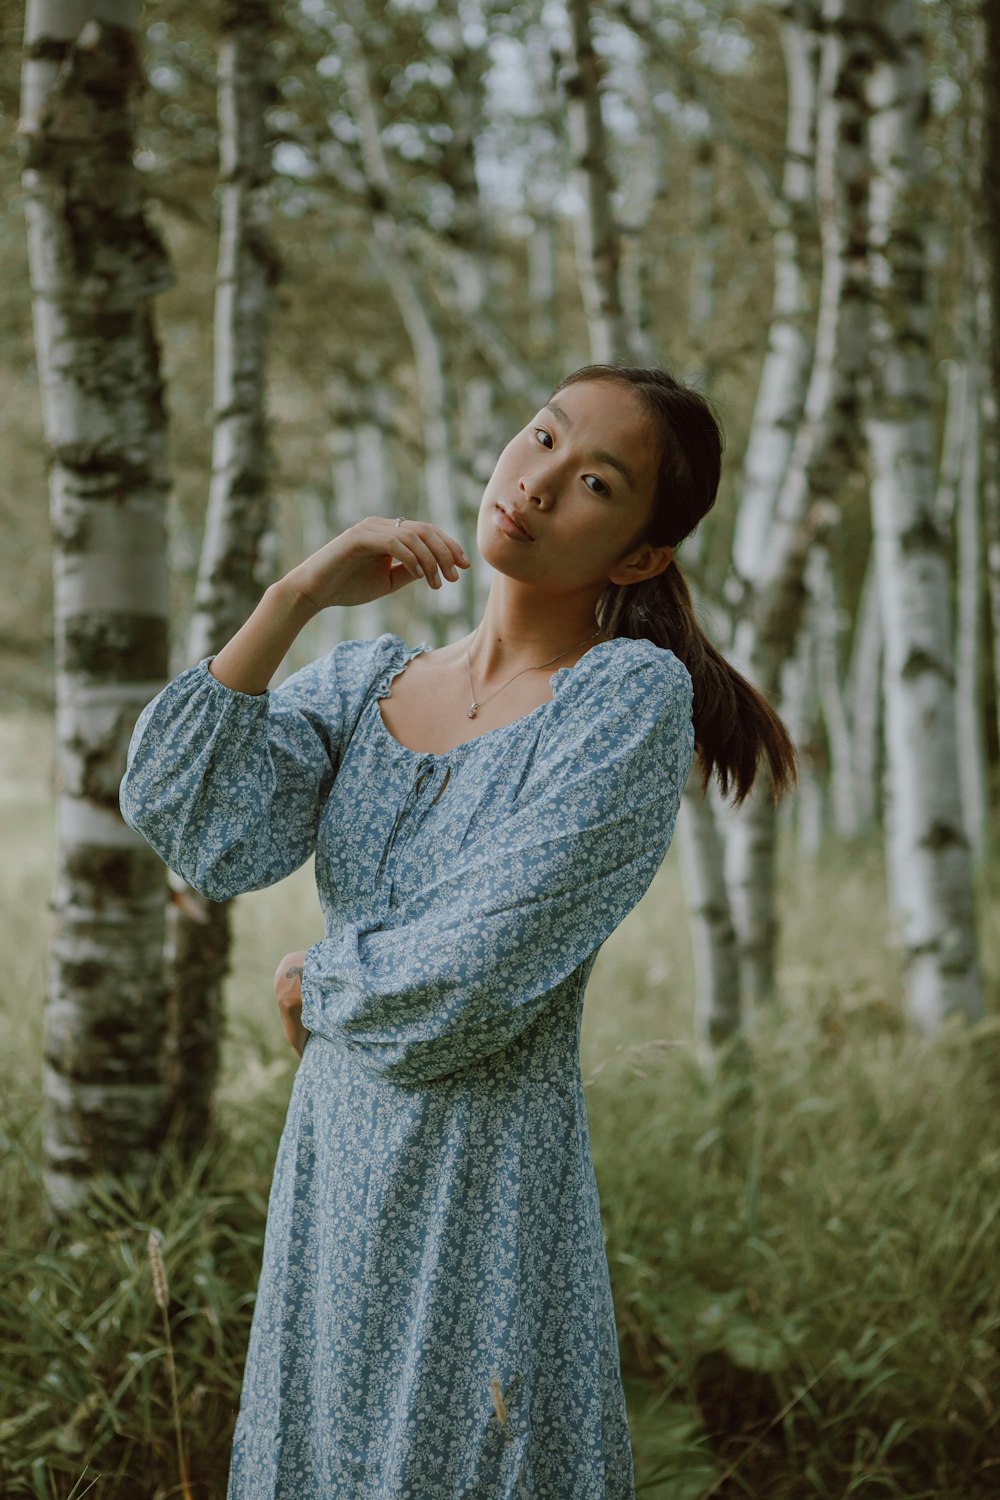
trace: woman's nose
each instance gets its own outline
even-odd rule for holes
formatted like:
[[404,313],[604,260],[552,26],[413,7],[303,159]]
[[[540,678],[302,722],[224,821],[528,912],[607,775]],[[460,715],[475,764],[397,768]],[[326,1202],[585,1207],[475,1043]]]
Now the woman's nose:
[[518,482],[519,490],[526,499],[532,501],[538,501],[548,494],[547,481],[540,475],[523,475]]

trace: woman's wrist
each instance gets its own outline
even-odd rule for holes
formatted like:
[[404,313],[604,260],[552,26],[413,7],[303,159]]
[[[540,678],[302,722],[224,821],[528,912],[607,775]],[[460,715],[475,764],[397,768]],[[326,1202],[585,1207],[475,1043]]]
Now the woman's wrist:
[[282,596],[287,608],[298,613],[302,619],[303,625],[316,616],[320,611],[311,598],[304,591],[297,575],[298,570],[294,569],[270,586],[269,592],[273,590]]
[[246,623],[209,663],[209,673],[225,686],[255,696],[263,694],[298,634],[317,612],[311,602],[304,596],[290,577],[286,576],[268,587]]

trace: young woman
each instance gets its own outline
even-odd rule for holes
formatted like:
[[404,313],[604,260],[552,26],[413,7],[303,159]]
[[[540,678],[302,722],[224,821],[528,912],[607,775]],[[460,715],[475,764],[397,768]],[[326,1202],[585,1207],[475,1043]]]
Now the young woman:
[[276,883],[314,853],[326,938],[281,960],[274,982],[286,1033],[301,1058],[278,1151],[229,1479],[228,1500],[460,1500],[633,1500],[634,1478],[613,1306],[578,1063],[584,989],[599,949],[645,893],[666,852],[693,757],[741,802],[765,760],[778,792],[794,782],[794,748],[770,705],[726,663],[701,632],[673,551],[715,502],[723,438],[706,400],[662,371],[592,365],[570,375],[502,452],[480,504],[476,546],[495,572],[484,616],[470,636],[433,651],[388,632],[373,640],[346,640],[269,692],[268,683],[303,624],[323,608],[378,599],[423,576],[435,588],[471,565],[459,541],[431,523],[368,516],[275,583],[224,650],[179,673],[140,714],[120,794],[123,816],[191,886],[215,901]]

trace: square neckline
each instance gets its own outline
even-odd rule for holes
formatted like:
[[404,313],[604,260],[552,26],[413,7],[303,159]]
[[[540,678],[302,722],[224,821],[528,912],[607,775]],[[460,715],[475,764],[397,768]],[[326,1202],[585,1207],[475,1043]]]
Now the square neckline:
[[613,637],[609,640],[599,642],[569,667],[557,668],[550,676],[549,681],[553,696],[537,705],[532,710],[490,730],[484,731],[441,752],[419,751],[405,744],[394,735],[384,720],[379,701],[389,694],[392,682],[416,656],[435,649],[423,641],[410,649],[396,632],[387,632],[390,639],[402,647],[403,657],[394,666],[391,662],[383,671],[377,683],[373,696],[374,714],[388,743],[408,756],[423,760],[444,761],[473,745],[528,722],[555,702],[565,674],[570,674],[588,657],[603,647],[611,646],[625,637]]

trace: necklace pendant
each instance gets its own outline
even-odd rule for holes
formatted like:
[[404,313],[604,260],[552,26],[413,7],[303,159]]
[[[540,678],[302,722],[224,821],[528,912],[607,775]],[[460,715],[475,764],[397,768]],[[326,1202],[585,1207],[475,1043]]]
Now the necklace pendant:
[[470,719],[475,717],[476,711],[479,706],[477,703],[473,703],[472,707],[467,711],[467,715]]

